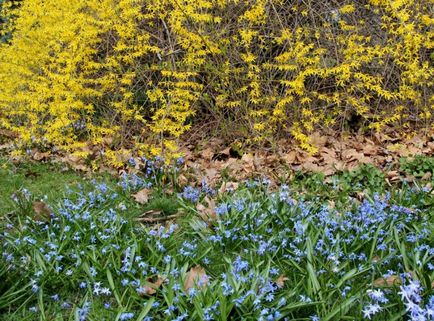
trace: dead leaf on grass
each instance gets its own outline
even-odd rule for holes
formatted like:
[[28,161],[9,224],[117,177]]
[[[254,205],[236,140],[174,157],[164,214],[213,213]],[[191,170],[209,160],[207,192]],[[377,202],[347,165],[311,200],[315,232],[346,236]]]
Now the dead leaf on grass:
[[336,173],[336,169],[335,166],[331,165],[327,165],[327,166],[322,167],[322,169],[321,169],[324,175],[327,177],[331,176]]
[[61,158],[61,162],[62,161],[66,163],[72,168],[76,170],[83,171],[89,170],[88,169],[82,162],[83,160],[79,157],[75,155],[71,154],[67,154],[66,156]]
[[328,207],[330,210],[335,209],[336,205],[334,201],[333,200],[329,200],[328,203]]
[[389,181],[393,183],[396,182],[400,181],[400,176],[398,171],[390,171],[386,173],[386,177]]
[[376,287],[390,287],[400,285],[403,283],[398,275],[392,275],[386,278],[379,278],[375,280],[374,279],[373,286]]
[[32,155],[33,159],[39,161],[48,159],[50,155],[51,154],[47,152],[43,152],[35,151]]
[[365,193],[366,192],[358,191],[360,192],[356,192],[356,196],[357,200],[362,201],[364,200],[366,196]]
[[153,278],[148,278],[145,285],[142,286],[139,292],[142,295],[147,295],[149,296],[155,294],[160,286],[162,285],[165,280],[166,279],[159,275],[158,275],[156,280],[154,281],[153,282]]
[[208,205],[207,207],[201,203],[197,203],[196,209],[198,210],[199,214],[204,221],[215,220],[217,219],[217,216],[215,212],[215,204],[214,200],[209,198],[210,197],[205,197],[204,200],[207,204]]
[[187,185],[188,183],[188,179],[185,175],[181,174],[180,176],[179,174],[177,181],[179,185]]
[[0,136],[4,136],[10,138],[18,138],[19,136],[19,134],[10,130],[4,129],[0,129]]
[[381,257],[377,255],[376,255],[372,257],[372,261],[375,262],[377,262],[381,260]]
[[244,154],[241,159],[241,160],[243,163],[242,167],[245,172],[250,173],[254,172],[255,168],[254,157],[252,154]]
[[145,218],[149,218],[159,216],[162,214],[162,211],[158,209],[152,209],[143,213],[135,219],[139,221]]
[[52,212],[52,211],[48,206],[47,204],[41,201],[35,201],[32,203],[32,207],[35,213],[36,214],[34,218],[37,220],[45,220],[49,219]]
[[239,183],[237,182],[223,182],[220,188],[219,189],[219,194],[222,194],[229,191],[234,191],[238,189],[239,185]]
[[209,282],[209,278],[206,273],[204,269],[200,266],[195,266],[193,269],[192,267],[188,273],[187,272],[186,278],[184,283],[184,287],[185,291],[188,291],[196,285],[197,287],[202,288],[206,288]]
[[284,287],[284,283],[289,280],[289,278],[283,275],[280,275],[275,281],[276,285],[280,288]]
[[431,172],[427,172],[422,176],[422,180],[428,180],[432,177],[432,173]]
[[149,196],[152,190],[145,188],[132,195],[136,201],[137,202],[141,204],[146,204],[149,200]]

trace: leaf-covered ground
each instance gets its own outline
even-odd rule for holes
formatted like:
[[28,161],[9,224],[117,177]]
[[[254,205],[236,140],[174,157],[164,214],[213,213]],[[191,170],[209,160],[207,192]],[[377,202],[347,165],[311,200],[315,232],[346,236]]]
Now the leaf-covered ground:
[[[332,176],[325,182],[323,174],[296,173],[291,180],[276,185],[266,178],[234,182],[226,181],[222,185],[210,186],[204,181],[193,186],[182,184],[182,160],[175,166],[168,166],[158,160],[131,162],[139,172],[123,175],[116,183],[102,177],[68,188],[70,177],[52,169],[51,177],[59,177],[56,192],[47,182],[29,192],[29,178],[12,175],[8,183],[2,183],[3,190],[14,195],[0,222],[0,241],[2,245],[0,299],[0,312],[4,320],[322,320],[434,320],[434,199],[429,179],[418,179],[410,185],[404,181],[389,187],[384,173],[368,165]],[[405,163],[413,170],[422,166],[412,160]],[[9,172],[17,169],[9,165],[3,170]],[[49,192],[54,193],[46,199],[40,197]],[[84,179],[71,173],[77,181]]]

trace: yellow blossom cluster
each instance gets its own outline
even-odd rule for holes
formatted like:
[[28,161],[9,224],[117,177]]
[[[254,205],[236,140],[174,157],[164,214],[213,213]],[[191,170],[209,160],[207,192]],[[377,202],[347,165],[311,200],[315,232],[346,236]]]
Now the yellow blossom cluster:
[[0,127],[19,133],[17,150],[32,146],[69,151],[85,157],[89,152],[89,145],[98,146],[112,165],[119,165],[119,155],[129,151],[174,154],[180,136],[202,122],[209,123],[213,131],[254,143],[284,135],[293,136],[305,150],[316,152],[308,137],[311,132],[324,127],[342,127],[352,115],[360,116],[367,128],[381,131],[386,125],[409,126],[432,126],[434,104],[434,0],[381,0],[357,1],[213,0],[4,0],[0,8]]

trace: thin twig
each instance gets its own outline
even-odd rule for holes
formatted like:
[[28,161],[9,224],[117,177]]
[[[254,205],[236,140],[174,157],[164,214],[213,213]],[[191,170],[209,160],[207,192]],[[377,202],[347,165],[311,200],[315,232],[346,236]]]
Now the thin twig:
[[155,217],[149,218],[145,217],[143,218],[139,217],[135,219],[136,221],[141,222],[146,222],[150,223],[164,221],[176,218],[180,216],[180,214],[172,214],[174,215],[170,215],[161,217]]

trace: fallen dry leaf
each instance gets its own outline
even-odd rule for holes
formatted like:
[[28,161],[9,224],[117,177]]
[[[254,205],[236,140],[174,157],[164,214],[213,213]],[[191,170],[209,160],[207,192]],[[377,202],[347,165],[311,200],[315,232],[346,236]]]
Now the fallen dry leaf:
[[405,181],[410,182],[414,182],[416,179],[416,177],[412,175],[408,175],[405,177]]
[[355,149],[347,149],[342,152],[342,155],[343,159],[349,162],[352,161],[358,161],[365,160],[364,154],[356,151]]
[[379,150],[378,146],[369,143],[369,144],[364,145],[362,149],[363,153],[368,156],[373,156],[378,154]]
[[153,282],[152,278],[148,278],[145,285],[142,286],[139,292],[142,295],[151,295],[155,294],[158,289],[163,283],[165,280],[166,279],[159,275],[158,275],[156,280],[154,281]]
[[177,181],[179,185],[187,185],[188,183],[188,179],[185,175],[181,174],[180,176],[179,174]]
[[303,162],[300,167],[309,172],[318,172],[320,171],[320,167],[316,164],[311,162]]
[[71,154],[68,154],[60,159],[66,163],[72,168],[76,170],[83,171],[89,170],[87,169],[89,168],[85,166],[81,158],[75,155]]
[[252,173],[255,169],[254,156],[251,154],[244,154],[241,159],[241,160],[243,163],[242,167],[244,171],[248,173]]
[[396,171],[388,171],[386,175],[388,178],[393,178],[397,176],[399,176],[399,172],[395,170]]
[[294,163],[296,160],[296,151],[293,150],[289,152],[282,155],[281,158],[285,163],[290,165]]
[[204,159],[208,160],[208,161],[212,160],[213,155],[214,157],[214,152],[212,148],[207,148],[203,150],[200,154],[200,156]]
[[327,144],[328,138],[328,137],[318,132],[316,132],[309,136],[310,141],[315,147],[319,148],[323,147]]
[[234,191],[238,189],[239,185],[239,183],[237,182],[223,182],[223,183],[219,189],[219,194],[221,194],[230,191]]
[[35,219],[40,220],[45,220],[49,219],[52,212],[52,211],[48,206],[47,204],[41,201],[35,201],[32,203],[32,207],[36,215],[34,217]]
[[230,157],[231,147],[228,147],[216,153],[212,156],[212,160],[224,160],[229,158]]
[[198,266],[193,267],[195,268],[191,268],[189,272],[187,273],[186,278],[184,283],[184,287],[185,291],[188,291],[196,285],[200,288],[204,288],[207,287],[209,281],[209,277],[206,275],[205,271],[202,267]]
[[331,211],[331,209],[335,209],[336,206],[334,201],[333,200],[329,200],[328,203],[328,207]]
[[328,166],[324,166],[321,170],[323,174],[327,177],[331,176],[336,173],[336,169],[335,166],[331,165],[326,165]]
[[400,181],[400,176],[398,171],[390,171],[386,173],[386,178],[390,180],[391,183]]
[[275,281],[276,285],[280,288],[282,288],[283,287],[285,282],[288,280],[289,280],[289,278],[283,275],[280,275]]
[[403,284],[399,276],[397,275],[393,275],[386,278],[379,278],[375,280],[374,279],[373,286],[376,287],[390,287]]
[[10,138],[18,138],[19,136],[19,134],[10,130],[4,129],[0,129],[0,136],[4,136]]
[[151,191],[150,189],[145,188],[132,195],[136,201],[137,202],[141,204],[145,204],[148,202]]
[[209,198],[210,197],[205,197],[204,200],[207,204],[208,205],[207,207],[200,203],[197,204],[196,209],[198,210],[199,214],[204,221],[215,220],[217,219],[217,216],[215,212],[215,204],[214,200]]
[[358,192],[356,192],[356,197],[359,201],[363,201],[364,200],[366,196],[364,192],[360,191]]
[[138,219],[146,217],[153,217],[158,216],[162,214],[162,211],[158,209],[153,209],[149,210],[143,213],[138,217],[136,218]]
[[427,172],[422,176],[422,180],[428,180],[432,177],[432,173],[431,172]]
[[35,151],[32,156],[34,160],[40,161],[43,160],[48,159],[50,155],[51,154],[47,152],[43,152]]
[[376,255],[372,257],[372,261],[375,262],[377,262],[381,260],[381,257],[377,255]]
[[3,150],[12,149],[14,145],[13,143],[4,143],[6,144],[1,144],[0,146],[0,150]]
[[205,169],[205,178],[207,182],[212,182],[217,178],[219,173],[217,169],[212,167],[210,167]]
[[106,145],[111,145],[113,142],[114,141],[113,136],[111,136],[105,135],[102,140],[104,141],[102,142]]

